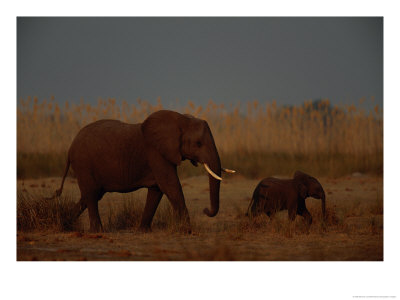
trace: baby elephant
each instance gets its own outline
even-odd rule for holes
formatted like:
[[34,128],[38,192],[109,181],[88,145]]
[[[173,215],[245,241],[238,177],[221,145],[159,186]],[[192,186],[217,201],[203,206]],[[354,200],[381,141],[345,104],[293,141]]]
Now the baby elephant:
[[289,219],[293,221],[297,214],[303,216],[309,225],[311,225],[312,221],[311,215],[307,209],[305,204],[305,200],[307,197],[311,197],[322,200],[322,212],[324,220],[325,218],[325,193],[321,185],[318,180],[300,171],[296,171],[294,175],[293,179],[289,179],[265,178],[258,184],[254,191],[252,199],[249,206],[247,215],[254,216],[263,212],[272,217],[277,211],[288,210]]

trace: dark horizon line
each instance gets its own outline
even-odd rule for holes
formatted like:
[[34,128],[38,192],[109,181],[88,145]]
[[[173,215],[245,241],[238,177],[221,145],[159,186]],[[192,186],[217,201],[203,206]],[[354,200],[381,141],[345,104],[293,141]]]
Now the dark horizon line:
[[[244,100],[222,101],[218,101],[211,97],[203,101],[196,100],[189,98],[186,100],[181,100],[180,98],[176,98],[173,100],[163,100],[163,96],[159,96],[151,100],[139,96],[134,99],[128,99],[124,97],[98,97],[94,100],[87,100],[83,97],[81,97],[77,100],[65,99],[67,100],[58,100],[53,94],[49,97],[38,98],[40,96],[33,96],[19,97],[17,100],[17,106],[24,101],[35,101],[35,98],[39,103],[48,102],[62,103],[79,104],[81,103],[86,104],[98,104],[99,100],[106,103],[114,100],[116,104],[122,104],[124,101],[130,104],[140,103],[140,101],[147,102],[151,104],[160,102],[166,106],[171,108],[171,104],[180,104],[180,106],[174,106],[177,108],[182,107],[189,104],[190,102],[196,105],[207,105],[211,102],[219,105],[222,104],[228,107],[232,105],[239,105],[255,102],[262,104],[276,103],[278,106],[287,107],[293,107],[302,106],[310,102],[312,103],[322,101],[329,101],[331,106],[333,105],[342,106],[349,106],[353,105],[358,106],[364,106],[364,104],[368,104],[375,106],[381,107],[379,101],[376,101],[376,96],[363,96],[356,99],[345,101],[348,103],[344,103],[341,101],[333,101],[328,97],[322,97],[306,98],[300,103],[287,103],[281,100],[278,101],[275,97],[270,100],[259,100],[259,98]],[[383,100],[382,102],[382,109],[383,107]]]

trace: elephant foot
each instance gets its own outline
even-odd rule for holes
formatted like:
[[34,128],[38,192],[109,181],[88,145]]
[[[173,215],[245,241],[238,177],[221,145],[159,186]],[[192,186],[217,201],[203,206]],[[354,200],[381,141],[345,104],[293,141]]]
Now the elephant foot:
[[289,221],[288,227],[286,229],[285,236],[288,238],[293,238],[293,236],[295,232],[295,223],[293,221]]
[[101,222],[100,224],[94,223],[93,222],[90,226],[89,232],[94,233],[100,233],[104,232]]
[[177,231],[183,234],[191,234],[192,232],[190,224],[180,224],[180,226],[178,226]]
[[192,234],[192,232],[191,228],[184,228],[180,231],[184,234],[188,234],[188,235]]
[[141,225],[138,227],[138,231],[142,233],[147,233],[152,232],[152,230],[150,226],[146,225]]
[[191,229],[190,219],[188,214],[186,210],[186,213],[179,214],[175,214],[174,219],[169,226],[171,231],[186,234],[191,234],[192,230]]
[[327,232],[327,224],[323,221],[320,226],[322,232]]
[[90,227],[89,232],[94,233],[103,233],[104,231],[102,227],[99,228],[97,227],[94,228]]

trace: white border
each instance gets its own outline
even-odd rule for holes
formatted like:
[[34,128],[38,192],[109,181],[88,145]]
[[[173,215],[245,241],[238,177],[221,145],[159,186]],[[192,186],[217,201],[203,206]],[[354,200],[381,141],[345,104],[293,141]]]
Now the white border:
[[[89,1],[16,1],[8,4],[1,14],[1,76],[3,104],[2,132],[3,136],[1,159],[2,172],[1,183],[3,193],[0,230],[3,238],[1,250],[1,298],[51,299],[100,298],[105,299],[134,298],[209,299],[257,299],[261,298],[282,299],[351,299],[355,296],[400,296],[398,284],[399,253],[398,232],[399,227],[398,196],[395,192],[398,166],[399,147],[396,143],[398,138],[398,126],[395,115],[399,108],[398,73],[400,69],[398,56],[400,52],[398,38],[399,18],[394,1],[387,1],[383,4],[373,1],[244,1],[204,1],[193,3],[186,1]],[[201,263],[191,262],[181,263],[15,263],[15,206],[16,126],[15,113],[16,85],[16,16],[166,16],[384,16],[384,37],[385,83],[384,87],[385,155],[385,226],[384,231],[385,237],[384,262],[307,262]]]

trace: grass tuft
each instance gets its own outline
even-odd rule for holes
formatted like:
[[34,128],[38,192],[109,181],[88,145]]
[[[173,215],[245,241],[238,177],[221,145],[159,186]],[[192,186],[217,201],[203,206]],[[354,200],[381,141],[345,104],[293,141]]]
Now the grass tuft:
[[129,199],[123,202],[122,208],[116,208],[110,205],[108,217],[108,222],[105,228],[106,231],[111,232],[122,230],[137,228],[139,226],[143,210],[144,207],[142,203],[133,199]]
[[76,204],[67,196],[63,196],[53,199],[46,199],[41,196],[37,196],[24,192],[17,192],[17,230],[20,231],[49,230],[62,231],[62,232],[66,231],[81,230],[79,221],[74,219],[73,211]]
[[[105,228],[106,231],[110,232],[114,232],[122,230],[135,230],[139,227],[144,208],[144,204],[133,196],[132,198],[128,199],[119,207],[110,205],[108,216],[108,222]],[[174,213],[170,203],[165,200],[160,202],[160,204],[156,212],[151,225],[152,230],[163,230],[170,233],[183,232],[185,228],[184,224],[180,220]]]

